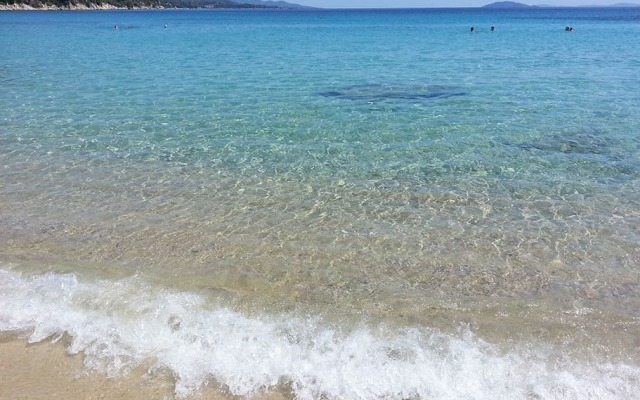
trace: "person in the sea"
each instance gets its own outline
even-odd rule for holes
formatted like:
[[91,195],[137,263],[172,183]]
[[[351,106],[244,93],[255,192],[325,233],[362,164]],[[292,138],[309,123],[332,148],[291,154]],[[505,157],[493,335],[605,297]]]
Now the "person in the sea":
[[492,32],[495,31],[495,26],[491,26],[490,29]]
[[470,32],[474,32],[475,28],[476,27],[472,26],[471,25]]

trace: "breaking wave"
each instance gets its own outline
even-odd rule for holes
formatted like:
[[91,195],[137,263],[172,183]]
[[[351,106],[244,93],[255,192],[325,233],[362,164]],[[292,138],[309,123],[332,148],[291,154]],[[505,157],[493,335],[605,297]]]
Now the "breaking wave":
[[250,317],[226,308],[214,307],[201,295],[173,290],[150,284],[139,277],[116,280],[83,281],[74,274],[49,274],[26,276],[7,270],[0,270],[0,331],[20,332],[30,342],[55,341],[66,335],[69,354],[84,353],[86,367],[113,376],[119,376],[153,359],[152,373],[160,369],[170,369],[175,377],[175,395],[183,398],[195,394],[207,381],[214,379],[234,395],[245,396],[287,385],[297,399],[511,399],[515,398],[574,399],[600,398],[607,399],[637,399],[640,385],[640,367],[621,364],[586,364],[564,359],[526,346],[526,350],[507,353],[475,336],[469,329],[462,329],[457,336],[417,327],[396,329],[358,325],[351,329],[337,328],[314,318],[295,317],[290,315]]

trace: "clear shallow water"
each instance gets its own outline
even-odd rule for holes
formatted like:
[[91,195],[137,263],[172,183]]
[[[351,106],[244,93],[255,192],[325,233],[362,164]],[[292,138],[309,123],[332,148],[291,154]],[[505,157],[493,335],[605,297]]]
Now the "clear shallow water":
[[237,395],[286,387],[298,398],[634,398],[639,379],[640,241],[640,128],[638,83],[640,14],[638,10],[567,9],[516,11],[451,10],[276,12],[211,12],[199,11],[0,13],[0,149],[0,263],[0,328],[39,341],[67,334],[70,352],[84,352],[88,366],[115,375],[152,360],[175,376],[177,395],[192,394],[211,377]]

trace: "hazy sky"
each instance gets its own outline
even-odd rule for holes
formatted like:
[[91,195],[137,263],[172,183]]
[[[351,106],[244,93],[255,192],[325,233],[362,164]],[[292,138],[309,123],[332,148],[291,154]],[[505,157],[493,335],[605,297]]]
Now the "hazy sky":
[[[431,7],[476,7],[488,4],[499,0],[287,0],[290,2],[310,6],[324,8],[408,8]],[[620,2],[637,2],[634,0],[514,0],[530,5],[541,4],[559,6],[570,6],[593,5],[610,4]]]

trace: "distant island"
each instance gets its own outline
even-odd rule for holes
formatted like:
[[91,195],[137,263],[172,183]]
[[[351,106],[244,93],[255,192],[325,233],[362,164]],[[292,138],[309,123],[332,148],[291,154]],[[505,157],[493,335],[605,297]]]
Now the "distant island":
[[[574,7],[560,6],[555,6],[543,4],[535,5],[529,5],[522,3],[510,1],[499,1],[482,6],[481,8],[504,9],[527,8],[572,8]],[[574,8],[587,8],[604,7],[625,8],[640,7],[640,4],[634,3],[615,3],[617,4],[603,5],[577,6]]]
[[0,10],[104,10],[127,9],[154,9],[177,8],[238,9],[295,9],[310,8],[299,5],[282,1],[242,0],[238,0],[234,1],[230,0],[0,0]]

